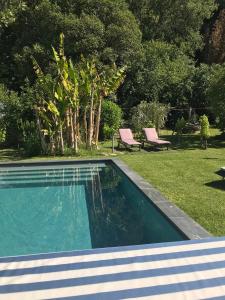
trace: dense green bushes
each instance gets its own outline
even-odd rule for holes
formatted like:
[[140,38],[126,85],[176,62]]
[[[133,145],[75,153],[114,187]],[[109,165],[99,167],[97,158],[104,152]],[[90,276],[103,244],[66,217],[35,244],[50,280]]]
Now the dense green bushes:
[[142,101],[138,106],[133,108],[132,111],[131,121],[132,125],[136,132],[141,133],[143,128],[154,127],[155,127],[158,132],[160,128],[163,128],[166,122],[169,110],[169,105],[161,104],[158,102],[154,101],[149,103],[145,101]]
[[212,74],[210,82],[210,85],[208,89],[208,99],[214,113],[217,118],[217,123],[220,129],[223,131],[225,130],[225,65],[220,66],[222,67],[217,67]]
[[[142,119],[131,121],[139,132],[141,127],[155,125],[158,129],[165,124],[165,117],[162,125],[148,112],[142,117],[131,108],[138,106],[144,98],[147,106],[151,105],[151,111],[156,111],[168,105],[173,109],[181,109],[198,108],[201,115],[205,112],[205,108],[213,110],[213,117],[217,117],[221,130],[225,129],[223,88],[225,79],[223,66],[209,66],[203,63],[199,63],[200,52],[204,44],[201,32],[204,21],[210,18],[217,8],[214,0],[151,0],[147,1],[143,0],[136,1],[132,0],[38,0],[32,1],[24,0],[0,1],[0,84],[5,84],[0,90],[0,124],[1,140],[5,139],[8,145],[25,147],[29,153],[39,151],[39,147],[43,142],[39,134],[39,138],[35,139],[36,129],[33,125],[37,118],[37,112],[33,108],[36,102],[40,103],[40,99],[44,97],[53,104],[52,94],[55,80],[59,74],[56,65],[52,59],[51,48],[58,44],[58,36],[62,31],[65,35],[65,56],[73,61],[76,66],[81,60],[81,54],[89,62],[93,60],[100,76],[102,70],[107,73],[115,64],[119,70],[122,65],[127,65],[125,81],[117,91],[118,104],[122,108],[124,119],[130,119],[131,113],[135,112],[133,118]],[[118,128],[121,117],[118,107],[108,101],[104,109],[111,111],[111,119],[103,122],[104,133],[107,138]],[[32,62],[35,58],[45,75],[44,81],[49,88],[43,88],[41,82],[36,80]],[[77,117],[81,123],[78,140],[86,143],[84,119],[85,110],[83,107]],[[42,131],[45,135],[45,140],[51,140],[50,130],[55,137],[60,130],[56,130],[56,126],[44,126]],[[183,115],[176,115],[172,112],[169,117],[170,127],[174,129],[177,119]],[[94,120],[99,122],[98,104],[94,109]],[[52,105],[43,106],[47,111],[47,115],[56,108]],[[88,124],[91,116],[86,118]]]

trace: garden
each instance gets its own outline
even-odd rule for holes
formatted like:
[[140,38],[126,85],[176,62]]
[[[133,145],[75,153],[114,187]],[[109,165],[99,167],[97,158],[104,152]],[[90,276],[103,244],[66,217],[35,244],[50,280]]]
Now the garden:
[[[168,199],[183,210],[212,234],[218,236],[225,235],[225,182],[216,173],[225,163],[225,63],[222,43],[209,50],[209,45],[213,45],[214,31],[220,19],[216,19],[225,8],[223,2],[211,0],[195,2],[191,0],[179,1],[171,1],[169,9],[167,1],[135,1],[131,0],[57,1],[45,0],[15,1],[0,1],[0,161],[24,161],[51,159],[70,159],[115,157],[122,160],[161,191]],[[172,143],[168,151],[147,144],[140,150],[117,145],[120,138],[117,131],[121,128],[131,128],[136,140],[142,144],[145,139],[142,128],[155,128],[160,137]]]

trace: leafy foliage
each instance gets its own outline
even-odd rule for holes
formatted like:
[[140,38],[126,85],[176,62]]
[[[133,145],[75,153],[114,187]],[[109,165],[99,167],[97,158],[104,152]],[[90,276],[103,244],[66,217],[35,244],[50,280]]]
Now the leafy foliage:
[[[150,103],[154,100],[178,109],[198,108],[202,114],[210,104],[222,130],[225,128],[223,108],[223,93],[216,95],[217,89],[223,85],[223,79],[213,90],[220,67],[199,64],[200,52],[204,44],[202,36],[202,27],[205,21],[211,17],[223,1],[205,0],[102,0],[0,0],[0,84],[4,84],[5,99],[13,98],[13,102],[1,100],[4,105],[4,123],[9,118],[12,109],[13,125],[5,125],[7,143],[18,144],[24,143],[33,127],[33,122],[37,122],[37,116],[39,116],[42,128],[38,135],[42,142],[56,140],[52,147],[59,148],[58,140],[66,140],[66,145],[61,144],[61,148],[72,147],[77,153],[77,143],[82,140],[89,148],[93,146],[98,147],[99,128],[102,106],[109,95],[116,93],[120,105],[124,110],[124,117],[128,119],[132,108],[140,103],[141,98]],[[57,52],[58,36],[62,31],[65,36],[65,47]],[[77,134],[71,131],[70,139],[65,132],[65,127],[71,128],[72,123],[77,122]],[[178,116],[170,116],[173,127]],[[33,67],[34,61],[36,68],[37,81]],[[124,69],[120,66],[126,66],[126,77],[124,77]],[[53,45],[54,59],[51,49]]]
[[102,109],[102,121],[104,137],[105,139],[109,139],[117,132],[121,125],[122,121],[122,110],[119,105],[109,100],[105,101],[104,101]]
[[26,9],[26,5],[25,1],[19,0],[0,0],[0,29],[3,27],[7,27],[7,26],[15,21],[17,13]]
[[167,119],[167,117],[169,110],[169,106],[155,101],[149,103],[145,101],[142,101],[138,106],[132,109],[132,116],[131,120],[133,127],[136,131],[140,133],[141,132],[143,128],[154,127],[155,127],[157,131],[164,126]]
[[6,144],[14,146],[18,146],[19,145],[21,140],[21,136],[18,134],[20,130],[19,129],[19,121],[20,123],[23,118],[25,118],[26,112],[26,105],[24,108],[17,93],[13,91],[9,91],[5,86],[1,84],[0,87],[0,125],[1,131],[5,132],[5,136]]
[[191,0],[138,0],[140,1],[132,0],[128,0],[132,11],[140,21],[143,34],[145,40],[161,40],[176,45],[186,53],[193,55],[197,49],[201,48],[203,44],[200,30],[204,20],[209,18],[217,7],[214,0],[197,0],[199,1]]
[[175,131],[179,137],[180,134],[181,136],[186,125],[186,122],[184,118],[182,117],[180,118],[178,118],[175,125]]
[[206,115],[202,115],[204,116],[201,116],[199,120],[200,120],[200,127],[201,125],[200,133],[202,141],[202,143],[205,149],[207,148],[207,140],[209,137],[210,136],[209,125],[208,117]]
[[[182,106],[187,104],[192,92],[192,75],[194,70],[194,66],[192,61],[177,48],[177,47],[167,43],[159,41],[152,41],[144,44],[145,59],[142,66],[141,66],[136,74],[136,78],[132,80],[134,85],[133,88],[128,81],[127,83],[126,81],[124,89],[129,90],[135,98],[151,100],[154,99],[165,103],[169,103],[173,106]],[[130,101],[130,95],[127,105],[131,106],[135,104]]]
[[100,64],[111,66],[114,62],[118,65],[126,65],[131,66],[133,61],[138,60],[142,47],[141,40],[142,36],[136,19],[125,4],[125,1],[117,1],[117,5],[114,0],[100,1],[102,0],[89,1],[65,1],[40,0],[29,2],[28,8],[20,13],[13,24],[3,31],[0,40],[1,63],[0,74],[0,81],[4,82],[7,86],[13,89],[19,90],[27,76],[32,84],[35,80],[31,58],[32,55],[37,60],[45,73],[50,73],[54,72],[54,66],[51,59],[51,46],[57,47],[59,33],[63,32],[65,36],[65,54],[75,62],[79,62],[82,53],[84,57],[96,57]]
[[213,111],[215,115],[216,117],[217,115],[217,120],[219,128],[223,131],[225,130],[225,65],[215,67],[213,73],[210,79],[209,87],[207,91],[208,100],[211,105]]
[[[36,103],[32,106],[35,112],[37,127],[38,128],[43,152],[49,151],[52,154],[59,153],[64,154],[66,147],[74,149],[76,154],[78,151],[78,145],[82,140],[81,129],[83,130],[85,138],[84,139],[87,148],[92,148],[93,145],[98,146],[100,122],[101,118],[102,104],[105,98],[115,93],[124,79],[125,67],[118,68],[114,65],[109,69],[98,69],[95,59],[86,59],[82,57],[81,61],[78,65],[74,65],[72,61],[65,56],[64,47],[64,35],[60,34],[60,43],[58,52],[53,46],[53,59],[55,63],[57,72],[54,78],[44,74],[37,62],[33,57],[34,70],[37,76],[37,83],[41,88],[42,94],[39,93],[36,98]],[[50,139],[46,142],[46,134]]]

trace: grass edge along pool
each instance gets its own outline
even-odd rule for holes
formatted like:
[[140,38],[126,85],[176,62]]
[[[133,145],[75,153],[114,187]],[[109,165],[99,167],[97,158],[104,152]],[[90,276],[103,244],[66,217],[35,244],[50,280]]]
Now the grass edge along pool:
[[[0,203],[1,207],[0,230],[5,233],[0,248],[0,256],[5,256],[76,250],[120,246],[161,242],[183,240],[188,239],[186,235],[161,212],[147,196],[143,194],[140,190],[116,164],[109,160],[97,161],[66,162],[54,163],[0,165],[2,186],[5,179],[9,184],[9,189],[4,187],[0,189],[2,193]],[[36,172],[33,177],[29,177],[29,172],[22,173],[18,178],[13,175],[25,169]],[[63,172],[63,183],[59,183],[60,172]],[[96,164],[104,167],[96,169]],[[157,213],[157,217],[152,214],[152,210]],[[17,184],[13,187],[14,180],[15,178]],[[161,225],[156,221],[161,218]],[[32,196],[38,195],[38,199]],[[50,198],[46,201],[46,195]],[[71,182],[71,171],[73,177]],[[22,200],[21,196],[19,192],[22,192]]]

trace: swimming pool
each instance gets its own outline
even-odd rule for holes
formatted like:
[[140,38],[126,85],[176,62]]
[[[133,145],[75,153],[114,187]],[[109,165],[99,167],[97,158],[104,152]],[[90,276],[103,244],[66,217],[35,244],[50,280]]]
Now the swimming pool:
[[45,165],[10,167],[0,167],[0,256],[11,256],[51,252],[77,250],[152,243],[184,240],[188,239],[184,233],[175,226],[135,184],[111,161],[103,161],[101,162],[86,162],[62,165]]

